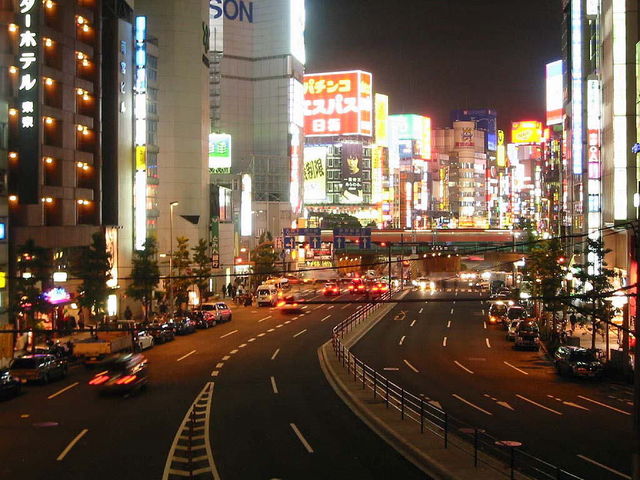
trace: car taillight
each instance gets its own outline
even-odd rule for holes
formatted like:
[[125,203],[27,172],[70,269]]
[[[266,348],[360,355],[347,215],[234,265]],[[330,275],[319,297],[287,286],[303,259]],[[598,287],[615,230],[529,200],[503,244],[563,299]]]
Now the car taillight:
[[280,307],[281,307],[287,303],[285,301],[281,301],[279,302],[278,302],[277,306]]
[[93,379],[89,381],[89,385],[101,385],[108,381],[110,377],[106,375],[98,375],[93,378]]
[[128,375],[118,379],[115,383],[118,385],[126,385],[131,383],[136,380],[136,375]]

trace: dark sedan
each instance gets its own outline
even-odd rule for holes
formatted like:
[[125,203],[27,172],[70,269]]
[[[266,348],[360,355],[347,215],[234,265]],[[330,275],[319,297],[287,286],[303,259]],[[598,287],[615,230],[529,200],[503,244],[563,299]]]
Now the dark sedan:
[[174,340],[175,334],[173,330],[169,324],[163,323],[149,323],[146,327],[148,333],[152,335],[154,339],[154,344],[159,344]]
[[67,363],[51,354],[35,354],[27,355],[14,359],[10,367],[10,374],[24,384],[28,381],[39,381],[42,383],[48,383],[51,379],[58,378],[64,378],[67,374]]
[[4,398],[8,398],[19,394],[21,389],[21,385],[20,381],[12,376],[11,375],[8,369],[0,369],[0,397]]
[[171,323],[176,335],[185,335],[195,333],[196,329],[195,326],[195,322],[188,317],[175,317]]
[[555,367],[560,375],[570,375],[578,377],[583,377],[592,378],[602,375],[604,367],[602,363],[597,357],[594,351],[589,349],[573,346],[560,346],[557,350],[554,356]]

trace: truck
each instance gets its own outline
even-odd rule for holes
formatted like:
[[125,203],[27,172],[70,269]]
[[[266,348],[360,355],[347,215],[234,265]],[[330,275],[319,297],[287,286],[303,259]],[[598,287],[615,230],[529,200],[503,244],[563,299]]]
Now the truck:
[[90,367],[101,362],[107,357],[112,354],[123,351],[133,351],[133,346],[132,335],[127,332],[100,332],[98,336],[74,342],[74,355],[81,359],[85,366]]

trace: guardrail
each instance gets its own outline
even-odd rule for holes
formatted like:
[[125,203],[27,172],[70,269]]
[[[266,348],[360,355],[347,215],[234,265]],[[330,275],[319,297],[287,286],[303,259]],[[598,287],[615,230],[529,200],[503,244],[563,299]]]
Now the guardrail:
[[[356,357],[343,343],[344,336],[350,332],[373,312],[386,303],[375,303],[374,299],[372,303],[363,305],[351,315],[334,327],[332,333],[332,346],[339,361],[353,377],[354,382],[361,384],[363,390],[370,389],[374,400],[384,401],[386,408],[392,408],[399,412],[401,419],[416,423],[421,433],[427,430],[442,438],[444,448],[454,447],[468,454],[476,467],[481,463],[494,470],[502,476],[515,480],[516,472],[528,478],[546,480],[585,480],[575,475],[532,455],[521,449],[519,443],[496,438],[483,429],[469,424],[448,414],[443,410],[431,404],[422,397],[413,394],[396,384]],[[381,296],[379,300],[389,300],[393,293],[389,292]],[[479,452],[489,456],[484,458]]]

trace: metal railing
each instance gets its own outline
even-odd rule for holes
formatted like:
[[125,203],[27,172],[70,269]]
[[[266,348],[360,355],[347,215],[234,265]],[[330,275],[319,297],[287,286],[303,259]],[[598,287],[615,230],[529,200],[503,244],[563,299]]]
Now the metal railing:
[[[357,358],[343,343],[344,336],[350,332],[373,312],[386,303],[376,303],[374,299],[372,303],[363,305],[332,329],[332,345],[338,360],[363,390],[370,389],[374,401],[384,402],[386,407],[397,410],[401,419],[416,423],[421,434],[427,430],[441,438],[445,448],[453,447],[465,452],[476,467],[481,463],[507,478],[516,479],[516,473],[532,479],[557,480],[584,480],[577,476],[530,454],[520,448],[518,443],[500,440],[481,428],[469,424],[448,414],[422,397],[412,394]],[[393,294],[389,291],[378,299],[389,300]]]

